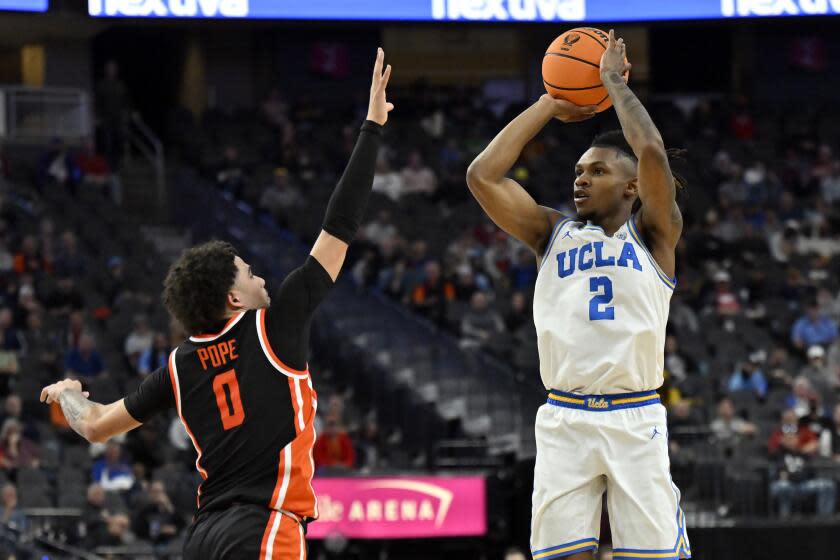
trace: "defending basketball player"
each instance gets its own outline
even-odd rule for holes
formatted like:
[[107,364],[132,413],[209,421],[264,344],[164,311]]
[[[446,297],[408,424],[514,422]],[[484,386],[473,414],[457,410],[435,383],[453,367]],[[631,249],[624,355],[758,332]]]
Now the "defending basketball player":
[[304,264],[289,274],[270,298],[264,283],[226,242],[214,241],[189,249],[171,266],[165,282],[164,300],[169,310],[193,336],[171,352],[167,366],[149,375],[136,392],[108,406],[89,401],[78,381],[68,379],[44,388],[40,399],[48,403],[58,401],[72,429],[90,441],[102,441],[135,428],[158,413],[175,407],[196,449],[196,467],[203,480],[198,489],[198,510],[184,545],[184,559],[257,559],[302,560],[306,558],[305,523],[318,517],[317,501],[311,483],[314,470],[312,454],[317,397],[307,365],[309,327],[314,311],[329,292],[342,267],[348,247],[361,223],[370,193],[382,131],[393,105],[385,100],[391,65],[383,69],[384,52],[379,48],[374,68],[368,114],[346,169],[329,202],[321,232]]
[[675,285],[675,249],[682,230],[682,216],[675,201],[676,185],[661,136],[644,107],[626,84],[625,43],[611,32],[600,62],[600,75],[618,115],[623,130],[598,136],[576,164],[573,190],[576,218],[537,204],[520,185],[505,176],[529,141],[554,117],[567,124],[594,116],[596,106],[579,107],[546,95],[512,121],[471,164],[467,177],[469,188],[483,208],[500,227],[530,247],[537,254],[539,270],[533,302],[542,380],[550,395],[538,412],[535,427],[537,447],[533,497],[531,547],[534,560],[560,558],[591,559],[598,547],[602,497],[606,491],[615,558],[689,559],[690,550],[677,490],[670,479],[665,409],[655,391],[663,382],[665,332],[670,298]]

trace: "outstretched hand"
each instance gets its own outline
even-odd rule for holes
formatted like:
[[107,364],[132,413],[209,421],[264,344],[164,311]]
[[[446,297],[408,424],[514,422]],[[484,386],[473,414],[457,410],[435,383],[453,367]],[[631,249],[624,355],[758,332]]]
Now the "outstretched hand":
[[386,100],[386,90],[391,74],[391,66],[387,65],[383,71],[383,66],[385,53],[382,48],[378,48],[374,67],[370,93],[369,107],[367,119],[377,123],[383,126],[387,121],[389,112],[394,109],[394,105]]
[[602,56],[600,63],[600,73],[603,76],[611,72],[615,72],[626,80],[631,67],[626,57],[626,45],[623,38],[616,39],[614,31],[612,28],[609,32],[608,44]]

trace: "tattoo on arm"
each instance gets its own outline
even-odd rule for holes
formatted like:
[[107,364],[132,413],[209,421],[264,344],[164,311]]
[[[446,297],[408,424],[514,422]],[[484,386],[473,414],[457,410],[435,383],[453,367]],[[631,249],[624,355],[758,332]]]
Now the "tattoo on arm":
[[73,430],[84,437],[86,437],[85,433],[86,423],[89,418],[91,413],[95,406],[95,403],[91,402],[78,391],[63,391],[58,398],[59,402],[66,419]]
[[609,72],[605,85],[613,102],[623,130],[628,142],[635,149],[643,143],[646,139],[657,138],[661,139],[661,135],[641,102],[627,85],[621,75],[616,72]]

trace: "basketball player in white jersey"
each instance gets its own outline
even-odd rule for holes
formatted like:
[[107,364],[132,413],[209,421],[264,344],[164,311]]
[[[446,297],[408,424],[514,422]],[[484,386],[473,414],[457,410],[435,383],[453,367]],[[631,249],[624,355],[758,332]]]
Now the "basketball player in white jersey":
[[615,558],[675,559],[691,557],[678,491],[670,479],[665,410],[655,390],[663,384],[664,345],[670,298],[675,285],[675,249],[682,230],[682,216],[675,201],[676,183],[660,133],[623,77],[628,69],[623,41],[611,32],[600,66],[602,78],[618,114],[623,131],[600,135],[576,163],[573,190],[577,218],[537,204],[521,186],[506,176],[527,143],[554,117],[566,123],[591,118],[596,107],[579,107],[545,95],[511,122],[471,164],[467,178],[470,189],[482,207],[501,228],[530,247],[537,254],[539,270],[534,299],[534,317],[537,330],[542,381],[549,392],[548,402],[538,410],[535,429],[537,446],[532,515],[531,547],[534,560],[561,558],[592,559],[598,547],[602,497],[606,491]]

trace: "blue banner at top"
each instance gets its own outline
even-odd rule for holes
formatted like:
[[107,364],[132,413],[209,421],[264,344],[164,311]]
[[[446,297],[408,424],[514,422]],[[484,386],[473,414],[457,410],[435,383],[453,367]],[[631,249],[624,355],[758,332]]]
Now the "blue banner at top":
[[[747,17],[774,17],[840,14],[840,0],[88,0],[90,15],[98,17],[220,18],[294,19],[317,20],[488,21],[530,22],[575,21],[607,22],[622,21],[713,19]],[[48,0],[0,0],[0,9],[7,4],[46,4]]]
[[48,0],[0,0],[0,10],[6,11],[10,11],[45,12],[48,10]]

